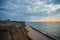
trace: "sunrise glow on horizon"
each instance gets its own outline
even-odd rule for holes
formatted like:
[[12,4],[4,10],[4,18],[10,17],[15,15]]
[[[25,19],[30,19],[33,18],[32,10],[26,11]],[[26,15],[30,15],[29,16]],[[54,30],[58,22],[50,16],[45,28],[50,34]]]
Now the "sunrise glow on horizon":
[[60,22],[60,19],[40,19],[38,20],[32,20],[35,22]]

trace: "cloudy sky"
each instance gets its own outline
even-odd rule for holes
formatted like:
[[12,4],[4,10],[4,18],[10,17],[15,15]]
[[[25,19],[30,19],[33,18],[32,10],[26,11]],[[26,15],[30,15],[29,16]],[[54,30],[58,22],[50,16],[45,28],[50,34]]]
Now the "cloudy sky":
[[22,21],[29,21],[27,22],[35,21],[39,21],[37,22],[42,21],[59,21],[60,19],[60,0],[0,0],[0,20],[11,19],[11,20]]

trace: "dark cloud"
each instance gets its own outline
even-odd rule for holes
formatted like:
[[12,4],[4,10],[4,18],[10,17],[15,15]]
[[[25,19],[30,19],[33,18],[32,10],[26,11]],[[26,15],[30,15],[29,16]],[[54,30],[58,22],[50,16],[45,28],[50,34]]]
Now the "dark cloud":
[[56,15],[57,14],[60,13],[60,8],[59,8],[55,10]]
[[3,6],[7,3],[5,2],[9,0],[7,0],[0,0],[0,6]]
[[60,0],[53,0],[51,1],[55,4],[60,4]]
[[0,8],[0,11],[6,10],[4,8]]
[[45,4],[49,4],[47,5],[52,4],[60,4],[60,0],[39,0],[45,2]]
[[5,17],[5,14],[1,12],[0,13],[0,20],[4,19],[3,18],[4,15]]

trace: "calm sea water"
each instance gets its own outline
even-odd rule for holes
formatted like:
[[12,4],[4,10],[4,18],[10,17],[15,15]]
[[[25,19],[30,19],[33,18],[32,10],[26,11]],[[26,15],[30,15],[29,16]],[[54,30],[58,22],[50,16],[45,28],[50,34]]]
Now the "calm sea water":
[[28,22],[28,24],[32,26],[34,28],[40,31],[42,31],[49,34],[60,38],[60,22]]

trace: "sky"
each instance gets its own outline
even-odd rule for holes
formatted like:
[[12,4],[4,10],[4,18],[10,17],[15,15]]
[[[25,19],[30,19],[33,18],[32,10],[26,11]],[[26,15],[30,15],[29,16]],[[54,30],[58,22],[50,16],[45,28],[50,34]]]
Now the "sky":
[[44,21],[48,22],[46,21],[52,22],[50,21],[54,22],[52,21],[56,22],[55,21],[57,22],[58,21],[59,23],[60,19],[60,0],[0,0],[0,20],[4,20],[8,19],[17,21],[21,21],[32,22],[46,22]]

